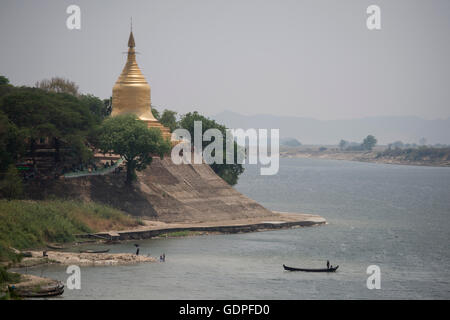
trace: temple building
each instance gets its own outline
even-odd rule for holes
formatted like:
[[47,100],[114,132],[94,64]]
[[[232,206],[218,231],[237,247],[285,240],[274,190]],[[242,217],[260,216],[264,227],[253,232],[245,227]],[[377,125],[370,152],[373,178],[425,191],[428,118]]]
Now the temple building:
[[120,76],[113,87],[112,100],[112,116],[123,114],[134,114],[142,121],[146,122],[149,128],[157,128],[161,130],[163,137],[170,140],[171,136],[170,130],[158,122],[153,115],[151,109],[151,90],[149,85],[137,64],[136,59],[135,42],[132,30],[131,30],[128,42],[128,54],[127,61]]

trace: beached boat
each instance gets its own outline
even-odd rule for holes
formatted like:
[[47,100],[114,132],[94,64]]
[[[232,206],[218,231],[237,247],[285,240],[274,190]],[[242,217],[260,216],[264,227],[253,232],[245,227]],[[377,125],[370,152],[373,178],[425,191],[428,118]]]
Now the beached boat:
[[16,288],[13,286],[9,287],[10,290],[13,291],[15,295],[24,298],[40,298],[51,297],[61,295],[64,293],[64,284],[61,282],[57,282],[56,284],[33,288],[32,289],[28,288]]
[[47,244],[47,247],[50,249],[56,250],[60,250],[65,249],[65,247],[57,245],[51,244]]
[[110,249],[105,249],[107,250],[80,250],[80,253],[106,253],[110,251]]
[[338,269],[339,265],[335,267],[319,269],[309,269],[297,268],[289,267],[283,264],[284,269],[288,271],[295,271],[312,272],[334,272]]

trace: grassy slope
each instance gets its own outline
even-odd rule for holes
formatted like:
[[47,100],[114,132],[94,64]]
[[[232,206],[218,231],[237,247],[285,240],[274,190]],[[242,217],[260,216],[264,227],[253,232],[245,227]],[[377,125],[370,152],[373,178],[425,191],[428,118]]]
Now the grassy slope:
[[16,200],[12,201],[0,200],[0,261],[7,261],[11,260],[15,257],[8,248],[13,247],[19,249],[23,249],[37,247],[44,245],[49,242],[58,243],[70,242],[74,240],[73,234],[79,233],[94,232],[110,230],[118,230],[138,226],[138,221],[113,208],[95,203],[86,203],[78,201],[64,201],[60,200],[48,201],[26,201]]

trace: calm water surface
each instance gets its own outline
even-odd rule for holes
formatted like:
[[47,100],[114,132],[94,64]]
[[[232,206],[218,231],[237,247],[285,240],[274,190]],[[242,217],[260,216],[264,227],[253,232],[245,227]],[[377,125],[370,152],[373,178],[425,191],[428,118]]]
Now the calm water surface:
[[[329,223],[325,226],[246,234],[203,236],[178,239],[160,239],[140,241],[141,253],[156,256],[166,252],[166,263],[160,263],[107,267],[81,267],[82,290],[66,290],[63,297],[69,299],[348,299],[415,299],[450,299],[450,168],[403,166],[314,159],[281,159],[279,175],[273,176],[260,176],[256,166],[248,166],[236,189],[272,210],[312,213],[325,217]],[[340,264],[340,270],[334,274],[291,273],[282,270],[282,264],[306,267],[323,267],[328,258],[333,265]],[[381,268],[381,290],[366,289],[366,267],[374,263]],[[66,281],[65,267],[56,266],[27,269],[27,272]],[[134,252],[133,242],[110,246],[112,252]]]

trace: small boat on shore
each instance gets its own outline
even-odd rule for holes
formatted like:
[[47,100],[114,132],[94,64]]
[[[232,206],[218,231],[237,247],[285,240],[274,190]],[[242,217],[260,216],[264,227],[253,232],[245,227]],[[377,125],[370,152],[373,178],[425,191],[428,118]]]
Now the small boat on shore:
[[309,269],[297,268],[289,267],[283,264],[284,269],[287,271],[294,271],[311,272],[336,272],[337,268],[338,270],[339,265],[338,265],[335,267],[319,269]]
[[58,281],[56,284],[52,284],[45,286],[33,288],[16,288],[13,286],[9,287],[9,291],[10,290],[17,296],[24,298],[41,298],[57,296],[64,294],[64,284]]
[[65,247],[57,245],[51,244],[47,244],[47,246],[49,249],[58,250],[66,249]]
[[110,249],[107,249],[103,250],[80,250],[80,253],[107,253],[111,250]]

